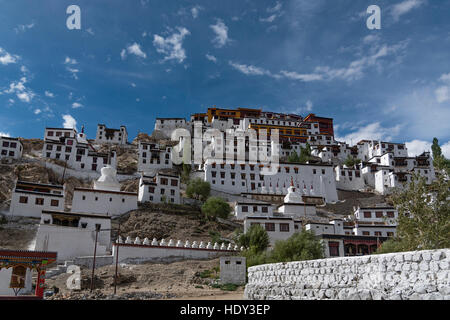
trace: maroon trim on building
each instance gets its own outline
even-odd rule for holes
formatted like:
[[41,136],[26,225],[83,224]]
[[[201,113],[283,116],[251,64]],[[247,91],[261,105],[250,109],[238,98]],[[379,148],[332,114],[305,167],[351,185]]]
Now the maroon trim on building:
[[57,257],[57,252],[38,251],[20,250],[0,250],[0,261],[2,258],[9,257],[30,258],[41,259],[39,260],[56,259]]

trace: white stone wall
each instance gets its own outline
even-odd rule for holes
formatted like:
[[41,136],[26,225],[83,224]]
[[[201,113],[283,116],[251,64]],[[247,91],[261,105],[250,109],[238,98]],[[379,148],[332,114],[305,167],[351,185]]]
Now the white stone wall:
[[[139,263],[153,261],[161,261],[170,262],[188,259],[209,259],[219,257],[225,255],[235,254],[239,249],[235,246],[227,245],[229,246],[208,243],[208,244],[187,241],[185,242],[180,240],[176,241],[172,240],[166,241],[163,238],[160,242],[155,239],[151,242],[146,237],[143,241],[138,237],[133,240],[128,236],[124,244],[121,239],[119,240],[118,259],[119,262],[134,263]],[[114,261],[116,261],[117,250],[118,244],[114,243],[112,252],[114,257]]]
[[405,252],[357,257],[348,257],[261,265],[248,268],[248,283],[245,289],[244,295],[246,299],[311,300],[327,299],[350,300],[424,300],[441,299],[450,300],[450,282],[449,275],[450,249]]

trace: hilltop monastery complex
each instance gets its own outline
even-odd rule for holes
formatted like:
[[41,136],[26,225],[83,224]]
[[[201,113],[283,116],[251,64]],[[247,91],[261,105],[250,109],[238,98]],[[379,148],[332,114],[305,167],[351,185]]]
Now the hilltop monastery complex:
[[[432,159],[428,151],[411,158],[405,144],[370,140],[363,140],[350,147],[346,142],[334,140],[333,119],[310,114],[305,117],[246,108],[222,109],[213,107],[202,113],[192,114],[189,120],[182,118],[157,118],[151,140],[139,140],[136,145],[128,143],[128,133],[125,125],[115,130],[103,124],[98,125],[95,139],[89,140],[84,131],[64,128],[45,128],[41,158],[68,176],[86,174],[94,179],[93,188],[75,188],[71,203],[67,204],[65,185],[42,184],[37,181],[16,181],[12,194],[9,212],[10,217],[38,217],[40,225],[35,250],[57,252],[57,261],[72,260],[93,254],[94,234],[98,229],[97,254],[104,256],[114,254],[114,247],[121,243],[132,251],[123,250],[135,258],[147,256],[154,247],[166,254],[161,248],[194,248],[205,256],[236,249],[210,244],[168,242],[163,239],[111,241],[111,219],[137,208],[140,203],[188,203],[181,193],[182,186],[178,168],[180,150],[176,145],[195,145],[196,128],[200,128],[201,148],[213,151],[199,163],[191,160],[191,178],[199,178],[210,183],[211,189],[233,203],[234,220],[242,225],[245,233],[253,224],[262,224],[268,232],[272,245],[276,240],[286,239],[296,232],[311,230],[324,242],[326,257],[369,254],[375,251],[381,242],[395,235],[397,210],[383,203],[370,207],[355,207],[353,213],[341,212],[341,218],[328,218],[318,213],[324,205],[340,202],[337,190],[366,191],[382,195],[390,194],[393,190],[407,186],[415,173],[423,176],[429,184],[435,177]],[[23,145],[19,139],[0,136],[0,158],[2,162],[18,161],[22,157]],[[137,153],[137,172],[128,175],[117,171],[117,155],[111,146],[125,148]],[[279,161],[269,164],[247,158],[249,153],[261,148],[260,142],[266,143],[268,155],[279,154]],[[298,154],[308,145],[311,151],[310,159],[304,163],[289,162],[288,158],[294,151]],[[122,192],[120,180],[139,179],[138,192]],[[226,159],[222,151],[238,151],[239,145],[246,159]],[[244,133],[241,145],[238,136],[225,144],[224,138],[231,131]],[[258,146],[254,146],[245,135],[250,128],[257,133]],[[279,143],[262,139],[270,139],[274,131],[278,129]],[[349,157],[358,160],[354,166],[349,167],[344,164]],[[211,128],[215,133],[211,139],[201,139]],[[186,133],[181,137],[171,139],[178,128]],[[263,174],[266,167],[272,167],[273,174]],[[195,160],[193,146],[190,157]]]

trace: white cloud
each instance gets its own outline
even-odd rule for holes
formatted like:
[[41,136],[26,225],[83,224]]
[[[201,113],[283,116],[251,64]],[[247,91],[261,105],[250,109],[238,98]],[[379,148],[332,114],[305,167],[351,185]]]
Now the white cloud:
[[[419,140],[412,140],[414,141],[407,142],[405,143],[408,150],[408,155],[411,156],[416,156],[421,154],[424,152],[431,152],[431,149],[432,143],[427,141]],[[446,158],[450,158],[450,141],[447,142],[441,145],[441,149],[442,153]]]
[[357,130],[347,134],[343,136],[336,136],[336,141],[343,141],[352,145],[353,145],[362,140],[379,140],[390,141],[396,136],[397,136],[400,131],[400,125],[390,128],[385,128],[381,126],[379,122],[375,122],[370,124],[360,126],[356,128]]
[[441,150],[443,155],[448,159],[450,159],[450,141],[448,141],[448,142],[442,145],[441,146]]
[[217,62],[217,58],[215,56],[208,54],[205,55],[208,60],[213,62],[215,63]]
[[136,87],[136,84],[135,83],[131,83],[132,88],[133,87]]
[[437,102],[442,103],[446,101],[450,100],[450,88],[447,86],[441,86],[435,90],[435,94]]
[[72,108],[76,109],[82,107],[83,105],[77,102],[73,102],[75,103],[72,103]]
[[[307,100],[304,106],[299,107],[295,109],[289,110],[284,110],[282,111],[283,113],[300,115],[305,113],[309,113],[311,112],[313,108],[313,104],[311,100]],[[337,130],[336,127],[335,125],[335,130]]]
[[64,128],[75,128],[76,130],[76,126],[77,122],[71,115],[67,114],[62,116],[63,120],[64,120],[63,125]]
[[94,30],[93,32],[92,28],[90,28],[86,29],[87,32],[92,35],[95,35]]
[[35,109],[34,114],[37,115],[41,113],[42,112],[41,109]]
[[224,46],[229,42],[231,41],[228,36],[228,28],[223,22],[221,19],[218,19],[216,24],[214,25],[210,25],[210,28],[215,32],[216,36],[212,41],[215,45],[216,47],[220,48]]
[[7,65],[12,63],[16,63],[20,58],[18,55],[12,55],[2,48],[0,46],[0,64],[5,65]]
[[162,54],[165,56],[163,61],[171,60],[175,60],[181,63],[186,59],[186,54],[184,48],[182,47],[183,43],[183,39],[190,34],[189,30],[183,27],[184,28],[177,28],[178,33],[174,33],[170,36],[165,38],[156,34],[155,33],[153,43],[158,53]]
[[426,151],[430,151],[431,149],[432,143],[430,142],[425,141],[421,140],[413,140],[405,143],[406,147],[408,150],[408,155],[412,157],[413,156],[417,156],[421,154]]
[[76,59],[66,56],[64,63],[66,66],[66,70],[70,73],[71,73],[73,78],[76,80],[78,80],[77,72],[78,73],[80,72],[80,70],[74,67],[70,67],[73,66],[78,64],[78,63]]
[[76,80],[78,80],[78,78],[77,73],[81,71],[80,70],[75,68],[66,67],[66,70],[70,72],[71,73],[73,78]]
[[440,78],[439,77],[439,81],[446,83],[446,85],[440,87],[435,90],[435,93],[436,99],[438,103],[442,103],[447,101],[450,100],[450,73],[446,74],[442,74]]
[[129,45],[126,49],[122,49],[121,53],[120,54],[122,59],[125,59],[127,55],[127,53],[129,54],[133,54],[137,56],[145,59],[147,57],[146,53],[142,51],[141,46],[137,43],[136,42],[131,45]]
[[53,93],[49,91],[45,91],[45,96],[52,98],[54,97],[54,94]]
[[425,1],[423,0],[406,0],[399,3],[397,4],[392,7],[391,13],[395,21],[398,21],[400,17],[401,16],[409,12],[414,9],[419,7],[425,3]]
[[0,130],[0,136],[5,137],[10,137],[10,134],[5,132],[1,132]]
[[20,70],[21,70],[22,73],[27,73],[29,71],[25,66],[21,66]]
[[15,93],[18,98],[23,102],[29,103],[35,95],[33,91],[25,87],[25,83],[27,83],[27,81],[26,77],[20,77],[22,78],[18,81],[17,81],[10,83],[9,89],[4,90],[4,93],[13,94]]
[[35,95],[31,92],[21,92],[16,94],[17,96],[21,101],[29,103],[32,99],[34,96]]

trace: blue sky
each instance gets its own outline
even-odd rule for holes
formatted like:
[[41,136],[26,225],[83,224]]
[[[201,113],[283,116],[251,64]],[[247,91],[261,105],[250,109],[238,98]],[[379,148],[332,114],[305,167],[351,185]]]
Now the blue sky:
[[[119,0],[97,1],[49,1],[0,0],[0,133],[29,138],[43,136],[44,126],[84,125],[89,138],[94,138],[97,122],[112,127],[126,126],[132,139],[138,131],[151,132],[156,117],[189,117],[190,113],[203,112],[212,105],[225,108],[254,107],[269,111],[297,113],[303,115],[310,113],[334,118],[337,137],[354,143],[363,138],[405,142],[414,153],[428,148],[433,137],[438,137],[446,154],[450,156],[450,13],[450,1],[412,0],[381,1],[321,0],[268,1],[264,0],[194,1]],[[66,8],[73,3],[81,8],[81,30],[69,30],[66,26]],[[367,7],[376,3],[381,9],[381,30],[370,30],[366,27]]]

